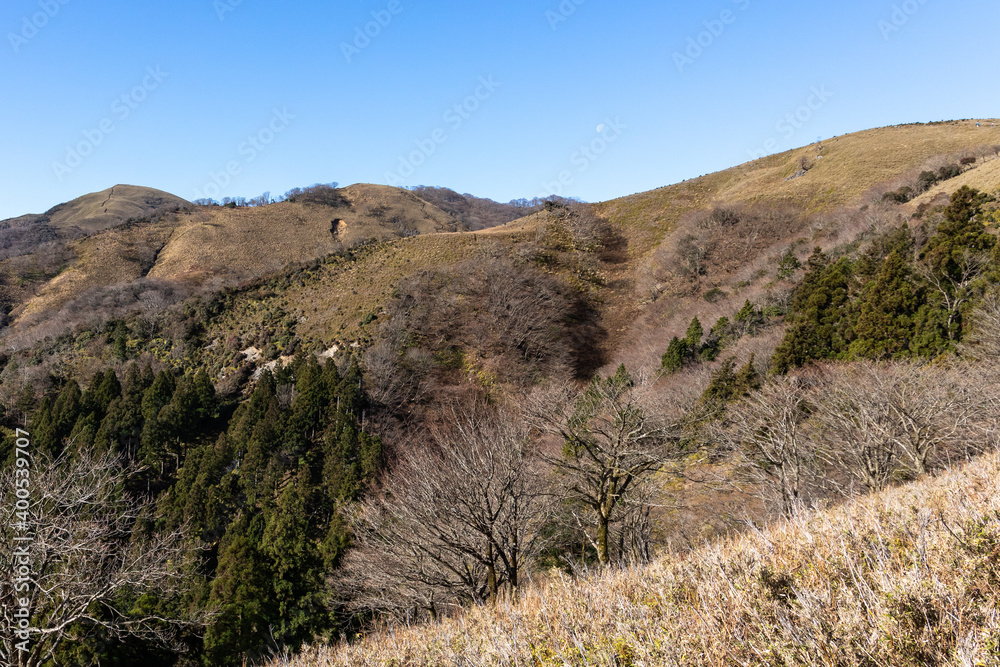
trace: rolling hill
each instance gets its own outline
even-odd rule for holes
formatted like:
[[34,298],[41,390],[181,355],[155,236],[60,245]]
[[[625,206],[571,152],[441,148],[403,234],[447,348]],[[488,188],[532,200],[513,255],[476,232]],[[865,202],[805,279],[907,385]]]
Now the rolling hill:
[[[147,528],[192,551],[175,559],[155,549],[164,576],[185,579],[148,595],[124,579],[113,596],[72,581],[87,614],[94,596],[122,619],[147,607],[177,616],[181,639],[203,665],[261,660],[269,643],[292,650],[345,633],[368,632],[381,614],[432,620],[338,647],[312,649],[294,664],[988,664],[995,656],[996,567],[996,396],[984,391],[1000,372],[984,355],[1000,311],[1000,250],[994,250],[1000,219],[1000,131],[964,121],[883,128],[839,137],[656,190],[594,205],[562,200],[500,204],[439,188],[406,190],[366,184],[295,189],[285,201],[259,206],[195,205],[155,190],[122,186],[0,224],[0,414],[7,430],[29,429],[41,453],[86,464],[91,454],[129,461],[121,482],[157,521]],[[595,511],[564,478],[585,449],[560,447],[569,439],[601,446],[604,410],[658,422],[650,441],[672,449],[616,518],[593,531]],[[482,531],[406,504],[463,488],[461,501],[429,502],[436,509],[487,497],[561,498],[522,522],[514,509],[511,538],[471,544]],[[84,623],[62,650],[84,646],[111,661],[149,655],[151,664],[178,665],[173,649],[135,638],[114,647]],[[892,401],[905,420],[873,414],[892,437],[855,437],[853,414]],[[435,531],[441,549],[384,549],[404,529]],[[791,421],[793,442],[776,454],[751,449]],[[868,444],[890,458],[878,471],[850,469]],[[122,549],[120,522],[109,513],[107,553]],[[591,566],[631,560],[640,564],[587,577]],[[507,448],[463,461],[453,456],[486,445]],[[54,620],[66,608],[52,596],[44,613]],[[96,563],[95,579],[121,568]],[[606,407],[624,395],[625,413]]]
[[65,235],[76,233],[93,234],[120,225],[129,220],[151,217],[164,212],[193,208],[191,203],[168,193],[150,188],[127,185],[116,185],[104,191],[89,194],[53,208],[44,214],[49,224]]
[[[88,236],[67,242],[60,265],[25,271],[25,265],[42,259],[27,252],[0,263],[12,323],[7,335],[19,333],[83,298],[139,279],[175,287],[186,293],[231,287],[276,274],[288,266],[319,259],[345,247],[376,243],[362,254],[363,264],[325,265],[266,300],[300,318],[295,331],[320,344],[362,338],[362,318],[383,309],[397,284],[417,271],[460,263],[493,246],[511,252],[540,235],[553,216],[544,211],[485,230],[467,231],[469,223],[459,217],[469,204],[446,212],[411,192],[385,186],[359,185],[339,189],[333,198],[279,203],[257,208],[201,207],[193,210],[182,200],[155,190],[120,186],[53,208],[42,226],[56,236],[85,232]],[[642,353],[654,357],[652,345],[699,313],[709,319],[758,292],[735,267],[775,263],[786,248],[795,246],[803,256],[813,246],[835,242],[837,221],[826,221],[818,232],[817,217],[863,203],[930,164],[975,154],[981,159],[953,182],[941,183],[906,208],[967,183],[991,192],[1000,185],[994,145],[1000,144],[1000,128],[976,127],[974,120],[888,127],[838,137],[664,188],[593,205],[592,210],[611,223],[623,239],[624,256],[602,264],[603,284],[596,288],[610,363]],[[712,267],[692,285],[675,275],[677,242],[695,231],[691,214],[721,206],[759,206],[792,210],[794,221],[780,228],[753,232],[754,238],[728,266]],[[696,298],[714,288],[731,297],[716,306]],[[237,312],[269,312],[269,307],[236,301]],[[458,195],[440,191],[432,193],[444,204]]]
[[[7,261],[9,309],[16,329],[20,320],[37,326],[43,313],[59,312],[67,304],[141,280],[163,283],[185,290],[220,289],[277,272],[287,265],[320,258],[345,247],[373,241],[403,238],[415,235],[456,231],[462,228],[462,222],[404,190],[380,186],[356,185],[336,191],[336,195],[325,199],[307,195],[295,200],[258,208],[195,207],[165,193],[123,185],[58,206],[31,225],[55,231],[50,236],[65,240],[58,248],[64,262],[41,273],[40,280],[25,286],[25,262],[41,260],[35,246],[25,248]],[[46,246],[44,253],[51,257],[54,248]]]

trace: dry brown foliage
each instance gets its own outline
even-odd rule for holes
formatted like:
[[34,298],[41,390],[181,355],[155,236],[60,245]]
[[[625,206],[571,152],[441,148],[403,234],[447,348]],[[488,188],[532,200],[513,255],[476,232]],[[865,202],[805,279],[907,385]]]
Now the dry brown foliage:
[[993,290],[985,294],[982,300],[972,311],[969,317],[968,328],[970,332],[967,336],[962,351],[976,358],[987,360],[1000,359],[1000,290]]
[[501,591],[515,593],[527,575],[529,566],[542,543],[541,531],[549,506],[538,461],[530,454],[527,428],[519,418],[480,406],[452,414],[453,425],[439,433],[433,445],[402,452],[390,475],[383,481],[381,493],[362,502],[355,510],[352,523],[357,546],[348,554],[344,568],[336,574],[336,587],[353,610],[399,618],[434,617],[463,603],[480,603],[497,598]]
[[658,665],[719,667],[733,665],[793,664],[847,667],[913,665],[993,665],[1000,657],[1000,565],[996,559],[1000,533],[1000,456],[995,453],[922,482],[858,499],[832,511],[809,512],[681,556],[666,555],[652,564],[577,580],[556,574],[519,597],[492,607],[475,608],[437,623],[394,628],[349,645],[307,648],[300,657],[273,662],[274,667],[308,667],[459,664],[480,667],[518,664],[551,667],[567,665]]

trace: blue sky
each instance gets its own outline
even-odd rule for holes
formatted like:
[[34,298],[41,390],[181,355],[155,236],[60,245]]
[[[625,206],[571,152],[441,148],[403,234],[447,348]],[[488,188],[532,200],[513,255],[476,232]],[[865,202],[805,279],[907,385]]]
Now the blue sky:
[[503,201],[558,192],[597,201],[643,191],[739,164],[762,152],[783,150],[839,134],[896,123],[999,116],[995,50],[998,9],[995,0],[845,0],[827,3],[726,0],[693,3],[591,0],[531,0],[477,3],[424,0],[359,0],[283,3],[248,0],[188,0],[97,3],[80,0],[7,0],[0,11],[0,147],[0,219],[31,212],[119,183],[152,186],[192,200],[199,196],[252,196],[325,181],[439,185]]

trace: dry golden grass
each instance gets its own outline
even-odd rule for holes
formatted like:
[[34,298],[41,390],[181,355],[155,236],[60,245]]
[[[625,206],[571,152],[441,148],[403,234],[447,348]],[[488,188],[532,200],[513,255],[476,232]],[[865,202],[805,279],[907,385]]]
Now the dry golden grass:
[[278,271],[287,263],[302,261],[330,253],[339,246],[331,230],[332,216],[323,208],[284,203],[261,208],[207,209],[182,219],[173,231],[149,277],[198,283],[218,276],[231,283],[249,279]]
[[[343,190],[351,204],[335,207],[287,202],[258,208],[210,208],[170,216],[157,222],[110,229],[71,244],[77,259],[61,274],[44,285],[36,294],[13,312],[16,317],[53,311],[93,289],[125,283],[142,277],[194,286],[205,284],[217,286],[233,285],[279,272],[287,265],[308,261],[361,241],[399,238],[401,234],[423,234],[454,231],[457,224],[452,217],[406,191],[383,186],[356,185]],[[105,199],[111,190],[72,201],[57,213],[65,221],[80,221]],[[132,198],[155,191],[134,188],[125,192]],[[126,198],[118,192],[131,186],[115,186],[112,203]]]
[[798,518],[717,542],[685,556],[665,555],[650,565],[575,580],[556,574],[526,589],[519,600],[474,609],[434,624],[385,630],[350,645],[307,649],[300,657],[272,662],[273,667],[464,665],[470,667],[501,665],[547,666],[762,665],[896,666],[907,665],[998,665],[1000,657],[1000,457],[994,453],[942,475],[821,512],[805,512]]
[[444,268],[476,256],[485,246],[501,243],[510,247],[522,240],[524,235],[516,231],[487,234],[430,234],[381,243],[361,251],[353,261],[336,259],[307,272],[302,279],[264,297],[255,294],[239,297],[227,317],[213,326],[210,334],[220,336],[226,333],[249,334],[263,326],[279,311],[297,320],[296,333],[308,342],[318,342],[325,346],[356,342],[380,323],[376,318],[366,326],[362,324],[368,315],[378,316],[391,298],[395,288],[407,277],[422,271]]
[[[297,330],[315,340],[353,341],[361,335],[360,319],[379,312],[396,283],[414,271],[465,260],[485,241],[509,245],[523,236],[531,236],[546,217],[543,213],[478,233],[462,232],[453,217],[407,191],[376,185],[354,185],[342,190],[351,204],[335,207],[286,203],[251,209],[202,209],[147,228],[106,231],[77,244],[78,259],[13,312],[15,316],[48,312],[94,288],[122,283],[147,274],[151,278],[207,287],[238,284],[278,272],[287,265],[312,260],[340,247],[369,239],[386,241],[355,266],[324,268],[322,279],[288,289],[279,299],[281,308],[303,319]],[[814,144],[687,182],[597,205],[597,211],[610,219],[628,240],[627,260],[608,269],[608,281],[600,296],[609,349],[629,340],[652,352],[641,356],[655,360],[655,349],[705,307],[695,297],[675,296],[667,309],[652,309],[635,287],[653,274],[654,254],[674,241],[684,214],[720,203],[757,202],[766,205],[792,204],[806,211],[823,211],[859,199],[873,188],[921,167],[930,159],[1000,142],[1000,128],[976,127],[974,121],[883,128],[823,141],[823,160],[817,160],[819,147]],[[68,203],[53,215],[64,223],[103,211],[109,190]],[[1000,160],[983,164],[959,178],[992,190],[998,186]],[[163,242],[151,268],[131,260],[128,248]],[[109,205],[139,199],[158,192],[118,185]],[[247,305],[243,312],[248,322],[264,322],[271,309]],[[805,176],[788,181],[805,156],[813,165]],[[780,239],[768,256],[756,259],[767,264],[791,239]],[[632,362],[634,353],[628,349],[618,361]]]
[[1000,188],[1000,160],[996,157],[991,157],[977,164],[975,168],[964,173],[953,179],[937,184],[921,195],[915,198],[907,205],[909,209],[914,209],[921,204],[931,202],[940,197],[948,197],[955,191],[965,185],[987,193],[996,194]]
[[399,237],[402,230],[412,235],[455,230],[455,221],[448,215],[405,191],[383,186],[357,185],[342,190],[350,202],[349,206],[332,207],[288,202],[258,208],[208,209],[182,220],[161,255],[150,277],[177,280],[200,280],[222,276],[239,281],[258,277],[280,271],[285,265],[324,256],[340,247],[371,239],[382,240]]
[[[601,213],[628,230],[633,256],[643,256],[671,231],[684,213],[718,203],[752,202],[795,205],[809,212],[822,212],[852,202],[876,186],[919,167],[932,158],[989,144],[1000,144],[1000,127],[989,127],[990,120],[978,129],[974,120],[928,125],[910,125],[879,128],[825,140],[819,145],[815,144],[774,155],[713,174],[668,187],[607,202],[597,206]],[[786,180],[799,170],[802,157],[813,164],[806,175],[792,180]]]
[[[989,155],[989,159],[955,179],[948,180],[908,206],[887,212],[887,217],[912,213],[918,204],[935,196],[945,197],[965,183],[992,193],[1000,187],[1000,161],[982,147],[1000,143],[1000,128],[976,127],[974,120],[927,125],[913,125],[881,128],[830,139],[816,144],[769,157],[677,185],[597,205],[604,214],[617,221],[630,239],[631,268],[635,290],[621,302],[633,308],[617,319],[628,327],[615,333],[625,343],[611,360],[611,366],[623,362],[632,367],[657,366],[670,337],[683,335],[692,317],[698,316],[707,328],[722,314],[731,318],[747,298],[758,303],[778,297],[789,287],[774,280],[779,259],[793,245],[802,261],[815,245],[828,249],[849,241],[868,229],[863,223],[871,216],[845,214],[879,198],[885,189],[894,189],[935,163],[955,162],[963,154]],[[746,256],[738,272],[725,271],[710,258],[704,275],[694,282],[677,275],[678,244],[686,235],[700,235],[694,210],[741,203],[796,211],[802,225],[788,227],[785,233],[769,239],[770,246]],[[715,287],[730,297],[711,305],[700,297]],[[803,157],[811,166],[805,175],[787,181],[800,168]],[[730,232],[734,239],[746,238],[738,231]]]
[[169,193],[150,188],[127,185],[117,185],[101,192],[88,194],[57,207],[49,215],[51,224],[58,229],[63,230],[78,227],[89,233],[100,231],[121,223],[131,218],[141,218],[159,211],[192,206],[189,202]]
[[14,310],[13,315],[17,318],[58,311],[61,306],[93,289],[123,284],[143,277],[153,264],[160,249],[166,242],[173,230],[170,222],[163,221],[110,230],[72,243],[71,247],[77,256],[73,265],[45,284],[36,296],[27,301],[22,307]]

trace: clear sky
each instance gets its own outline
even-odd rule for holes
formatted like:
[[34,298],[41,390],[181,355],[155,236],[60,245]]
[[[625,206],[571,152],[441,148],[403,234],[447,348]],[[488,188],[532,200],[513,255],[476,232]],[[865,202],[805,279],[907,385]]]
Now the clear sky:
[[191,0],[112,2],[73,0],[6,0],[0,10],[0,147],[0,219],[31,212],[119,183],[156,187],[186,198],[259,195],[323,181],[439,185],[503,201],[558,192],[596,202],[681,181],[833,135],[897,123],[998,116],[996,32],[1000,10],[995,0],[842,0],[838,2],[534,0],[477,3],[422,0],[358,0],[282,3],[259,0]]

